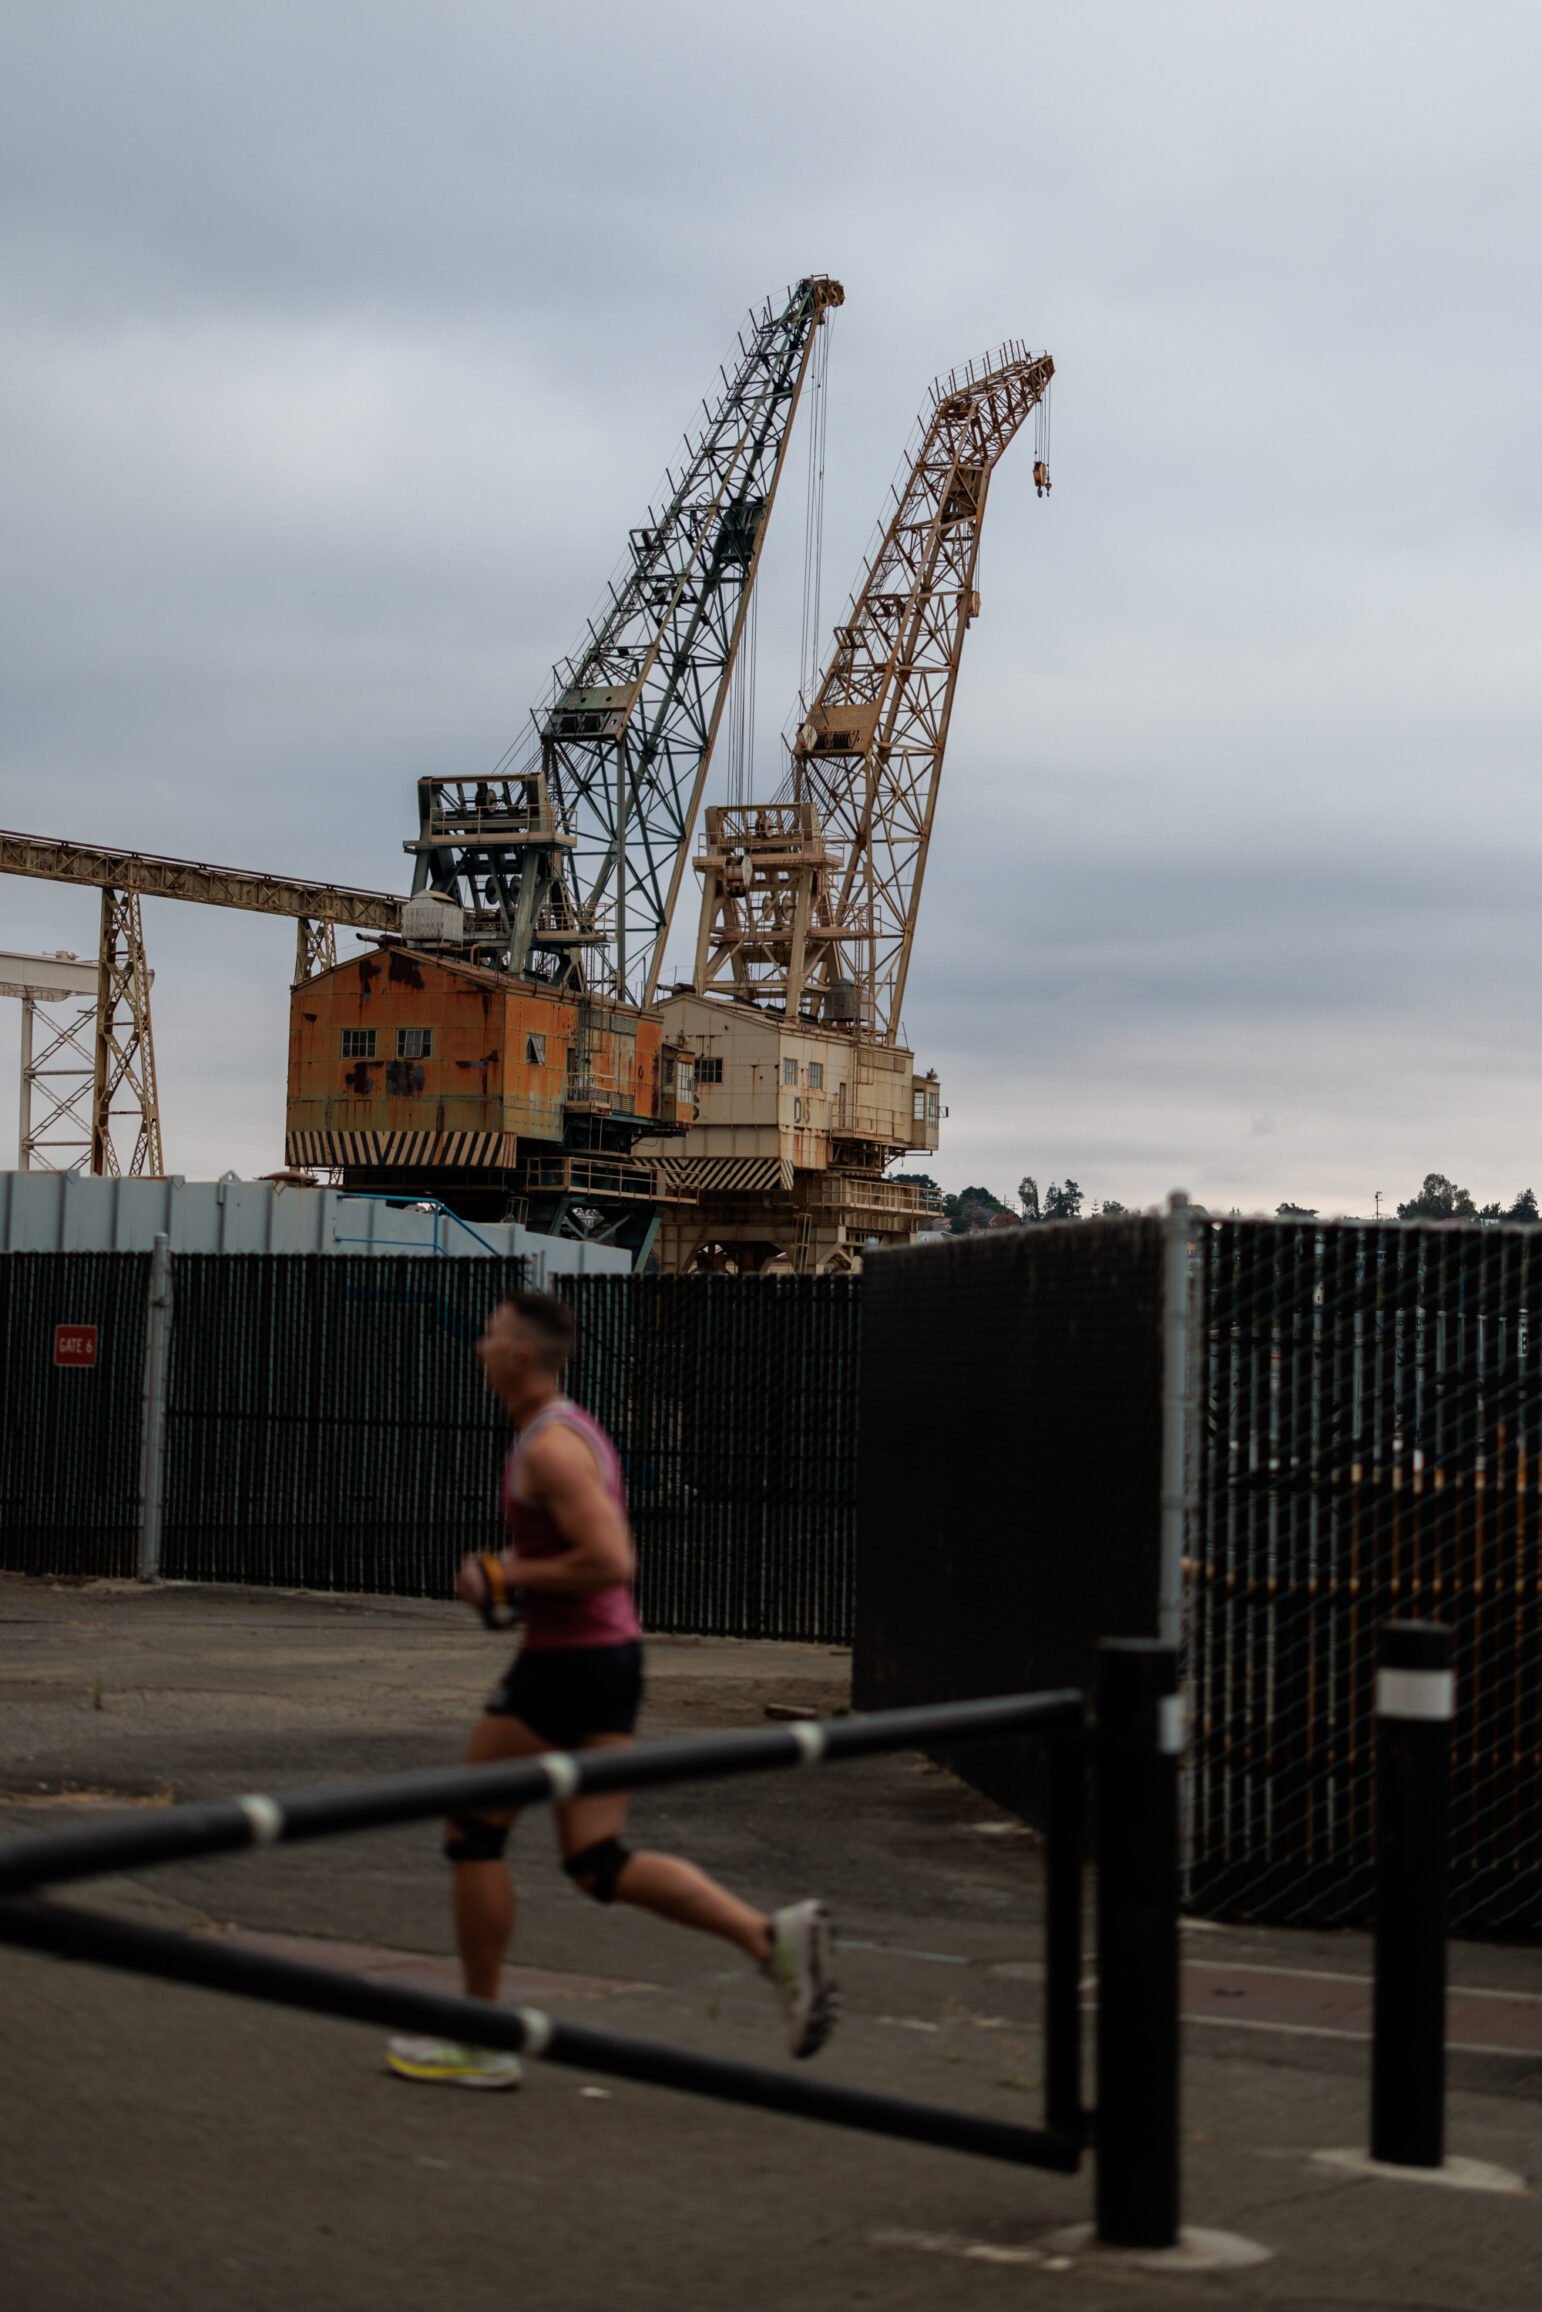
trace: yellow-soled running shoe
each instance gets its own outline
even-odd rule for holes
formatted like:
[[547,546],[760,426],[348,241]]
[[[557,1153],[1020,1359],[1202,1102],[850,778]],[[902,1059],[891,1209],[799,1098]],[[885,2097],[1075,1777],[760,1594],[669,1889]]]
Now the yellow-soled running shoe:
[[511,2052],[487,2049],[425,2037],[394,2037],[387,2042],[387,2067],[396,2075],[407,2079],[482,2089],[508,2089],[519,2085],[523,2073],[518,2057]]

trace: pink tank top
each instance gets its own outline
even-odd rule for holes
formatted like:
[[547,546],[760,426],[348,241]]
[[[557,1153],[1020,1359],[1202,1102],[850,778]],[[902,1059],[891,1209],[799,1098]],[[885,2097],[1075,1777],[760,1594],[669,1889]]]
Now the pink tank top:
[[[626,1517],[626,1499],[620,1460],[612,1441],[596,1421],[569,1399],[560,1396],[544,1407],[517,1437],[504,1466],[502,1508],[516,1555],[539,1559],[561,1555],[568,1547],[545,1508],[524,1499],[521,1489],[521,1460],[531,1440],[546,1426],[558,1421],[577,1432],[593,1450],[606,1489]],[[524,1646],[529,1650],[620,1645],[637,1640],[641,1633],[629,1582],[582,1594],[527,1593],[524,1599]]]

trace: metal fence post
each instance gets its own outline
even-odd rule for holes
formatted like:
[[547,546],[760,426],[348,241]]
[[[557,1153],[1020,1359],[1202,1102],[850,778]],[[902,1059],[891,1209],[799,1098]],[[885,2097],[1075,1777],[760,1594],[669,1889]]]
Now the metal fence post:
[[1184,1569],[1188,1499],[1188,1429],[1190,1405],[1190,1284],[1191,1214],[1188,1197],[1182,1190],[1172,1192],[1163,1231],[1162,1418],[1158,1635],[1165,1644],[1180,1647],[1183,1636]]
[[1095,2231],[1103,2245],[1159,2250],[1177,2244],[1180,2216],[1179,2098],[1178,1767],[1182,1736],[1176,1650],[1156,1640],[1106,1640],[1099,1650],[1096,1811],[1098,1968]]
[[166,1429],[172,1301],[170,1236],[160,1232],[154,1237],[147,1308],[143,1388],[138,1578],[147,1582],[159,1581],[164,1514]]
[[1383,1624],[1377,1680],[1377,1806],[1375,1962],[1371,2114],[1371,2157],[1398,2165],[1439,2168],[1444,2158],[1446,1943],[1449,1880],[1451,1751],[1454,1696],[1451,1631],[1440,1624],[1408,1621]]

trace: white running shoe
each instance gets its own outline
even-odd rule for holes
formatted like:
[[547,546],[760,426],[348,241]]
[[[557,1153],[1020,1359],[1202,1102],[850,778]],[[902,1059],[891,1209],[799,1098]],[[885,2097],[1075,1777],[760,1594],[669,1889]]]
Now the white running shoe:
[[775,1911],[771,1918],[773,1943],[765,1968],[787,2020],[789,2050],[795,2058],[811,2057],[825,2043],[834,2025],[838,2005],[833,1973],[833,1932],[829,1912],[818,1901],[808,1900]]
[[523,2072],[517,2055],[507,2051],[486,2049],[425,2037],[393,2037],[388,2041],[386,2058],[389,2069],[397,2076],[414,2080],[451,2084],[480,2089],[508,2089],[519,2085]]

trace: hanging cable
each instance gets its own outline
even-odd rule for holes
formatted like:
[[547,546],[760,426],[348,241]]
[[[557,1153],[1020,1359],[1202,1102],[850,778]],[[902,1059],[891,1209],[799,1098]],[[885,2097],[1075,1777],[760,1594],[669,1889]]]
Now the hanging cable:
[[821,602],[830,321],[828,314],[821,323],[816,339],[810,383],[811,405],[805,497],[805,527],[800,666],[800,695],[805,701],[811,696],[818,676],[822,607]]

